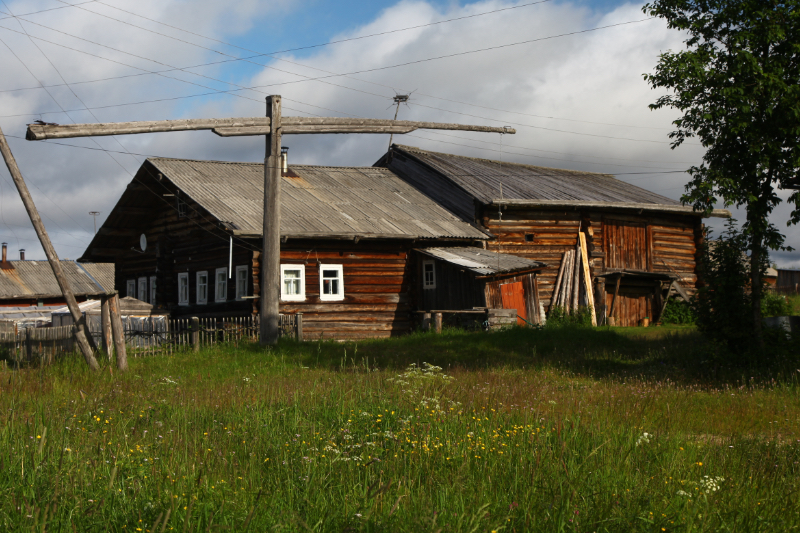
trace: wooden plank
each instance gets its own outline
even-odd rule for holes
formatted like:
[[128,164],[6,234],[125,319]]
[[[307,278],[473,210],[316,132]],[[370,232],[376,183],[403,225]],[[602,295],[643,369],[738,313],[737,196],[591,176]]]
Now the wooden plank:
[[246,118],[200,119],[192,119],[126,122],[114,123],[98,123],[63,125],[49,125],[29,124],[26,135],[26,140],[40,140],[97,136],[136,134],[162,132],[209,130],[224,127],[262,127],[271,125],[269,117],[250,117]]
[[622,276],[617,276],[617,280],[616,280],[614,293],[608,316],[613,318],[614,312],[616,307],[619,294],[620,284]]
[[577,244],[575,252],[575,257],[572,284],[572,297],[570,305],[572,311],[577,313],[579,305],[580,283],[581,260],[582,258],[580,244]]
[[109,312],[111,320],[112,332],[115,349],[117,368],[121,371],[126,371],[128,368],[127,355],[124,328],[121,319],[120,307],[118,294],[114,294],[109,300]]
[[592,326],[596,327],[597,323],[595,309],[595,305],[593,291],[586,250],[586,241],[584,233],[579,234],[584,277],[584,281],[588,303],[591,313]]

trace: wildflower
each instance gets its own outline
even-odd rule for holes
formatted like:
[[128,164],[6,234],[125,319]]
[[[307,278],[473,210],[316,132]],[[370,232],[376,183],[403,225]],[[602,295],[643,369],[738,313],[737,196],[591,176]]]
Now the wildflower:
[[636,445],[637,447],[644,444],[649,444],[650,442],[650,438],[653,436],[645,431],[637,440]]

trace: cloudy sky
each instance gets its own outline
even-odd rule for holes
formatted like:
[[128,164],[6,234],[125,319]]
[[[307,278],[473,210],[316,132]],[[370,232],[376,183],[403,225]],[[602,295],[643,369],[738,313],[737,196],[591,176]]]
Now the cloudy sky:
[[[400,108],[400,119],[514,126],[517,135],[421,132],[394,137],[394,141],[431,150],[553,167],[613,173],[625,181],[678,200],[687,177],[679,172],[700,161],[703,148],[691,143],[671,151],[667,137],[675,111],[650,111],[647,106],[660,95],[643,81],[642,73],[651,72],[661,51],[681,49],[681,35],[641,13],[641,4],[601,0],[559,1],[408,1],[236,0],[0,0],[0,122],[61,258],[78,258],[94,233],[91,211],[100,211],[96,224],[101,224],[144,159],[151,156],[241,161],[263,161],[263,138],[220,138],[207,131],[38,142],[23,141],[26,124],[37,119],[64,124],[73,123],[264,115],[266,94],[282,94],[285,115],[392,118],[392,96],[411,93],[409,104]],[[337,165],[371,165],[387,149],[387,136],[285,136],[293,163]],[[45,258],[5,167],[0,170],[0,233],[15,259],[19,248],[26,248],[28,258]],[[800,249],[800,230],[784,226],[790,209],[778,208],[772,220],[787,232],[787,244]],[[800,255],[772,253],[779,266],[800,266]]]

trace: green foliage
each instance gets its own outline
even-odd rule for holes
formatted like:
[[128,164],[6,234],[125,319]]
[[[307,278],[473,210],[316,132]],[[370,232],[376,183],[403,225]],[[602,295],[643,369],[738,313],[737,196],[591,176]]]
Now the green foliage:
[[[782,202],[776,191],[797,183],[800,164],[800,0],[656,0],[642,8],[648,15],[665,19],[669,27],[687,35],[685,51],[662,53],[653,74],[646,74],[645,79],[653,88],[669,90],[649,108],[675,108],[684,114],[674,122],[677,129],[670,134],[673,149],[692,138],[697,138],[705,149],[702,165],[688,168],[691,180],[681,201],[702,211],[710,211],[719,201],[726,206],[744,207],[747,214],[742,230],[752,261],[750,268],[752,279],[758,279],[762,261],[768,250],[783,248],[784,236],[769,220],[770,213]],[[788,223],[800,223],[800,191],[795,191],[787,198],[792,208]],[[762,288],[758,282],[753,291],[753,313],[758,314]],[[760,325],[754,330],[747,328],[748,335],[758,335]]]
[[762,315],[766,317],[786,316],[792,314],[792,308],[786,296],[770,292],[766,292],[761,303]]
[[585,306],[580,306],[576,312],[567,312],[567,309],[562,307],[555,307],[550,310],[547,318],[546,327],[562,327],[566,326],[591,327],[591,311],[589,307]]
[[[702,259],[699,265],[699,275],[704,283],[699,287],[695,305],[698,328],[716,342],[725,345],[733,353],[744,354],[754,349],[755,330],[754,317],[752,310],[752,294],[750,288],[750,276],[746,262],[747,240],[746,236],[736,228],[735,220],[731,219],[719,239],[711,241],[709,232],[701,250]],[[765,272],[768,265],[764,261],[760,271]]]
[[696,323],[696,318],[692,303],[673,298],[669,300],[660,320],[663,324],[692,325]]

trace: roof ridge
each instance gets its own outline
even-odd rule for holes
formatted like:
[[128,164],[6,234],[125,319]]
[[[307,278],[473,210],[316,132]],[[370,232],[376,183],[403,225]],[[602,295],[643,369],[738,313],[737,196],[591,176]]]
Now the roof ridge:
[[[168,161],[192,163],[208,163],[230,165],[264,166],[264,162],[246,162],[196,159],[182,158],[154,157],[148,157],[147,160],[152,162],[163,161]],[[344,166],[324,165],[302,164],[291,164],[290,167],[297,168],[312,168],[362,170],[379,171],[391,171],[382,167],[364,166]]]

